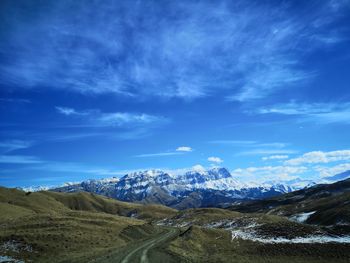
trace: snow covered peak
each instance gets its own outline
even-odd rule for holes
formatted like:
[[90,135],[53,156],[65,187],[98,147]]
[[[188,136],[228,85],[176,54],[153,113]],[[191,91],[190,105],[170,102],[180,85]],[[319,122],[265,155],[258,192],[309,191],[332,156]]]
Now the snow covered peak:
[[229,171],[225,168],[221,167],[215,167],[211,169],[207,172],[210,174],[214,174],[222,178],[225,178],[232,177],[232,176]]
[[270,187],[275,189],[279,191],[279,192],[286,193],[297,190],[312,186],[316,184],[315,181],[297,178],[296,179],[279,181],[277,180],[271,181],[267,181],[261,184],[261,186],[266,187]]
[[127,178],[144,177],[155,177],[163,174],[166,173],[160,170],[152,169],[154,170],[149,170],[139,171],[133,172],[128,174],[121,178]]
[[206,171],[206,170],[203,166],[199,165],[196,165],[192,167],[191,171],[201,173],[205,173]]
[[[97,180],[90,180],[75,184],[70,184],[53,190],[57,191],[72,192],[85,191],[104,195],[125,201],[141,201],[146,200],[175,207],[178,203],[183,208],[207,205],[211,206],[216,205],[219,199],[224,204],[232,202],[238,199],[259,199],[273,196],[304,188],[316,183],[309,180],[297,178],[292,180],[259,182],[248,183],[244,183],[236,179],[227,169],[220,167],[214,167],[207,170],[200,166],[196,166],[191,169],[172,171],[149,170],[134,172],[126,175],[121,178],[112,178]],[[181,201],[189,199],[189,203]],[[196,199],[192,200],[193,197],[201,199]]]

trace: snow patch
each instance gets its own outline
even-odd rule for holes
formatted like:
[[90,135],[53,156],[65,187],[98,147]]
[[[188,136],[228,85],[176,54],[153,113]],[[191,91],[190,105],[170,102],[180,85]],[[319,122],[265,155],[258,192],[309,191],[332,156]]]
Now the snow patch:
[[8,262],[15,263],[25,263],[24,261],[15,259],[9,256],[3,255],[5,256],[0,255],[0,263],[10,263]]
[[290,220],[296,222],[300,223],[304,223],[310,216],[317,212],[318,211],[313,211],[309,212],[303,213],[292,215],[294,216],[289,217]]
[[7,241],[0,246],[0,250],[5,251],[9,251],[13,252],[18,253],[21,251],[33,252],[33,251],[32,247],[26,244],[24,244],[20,242],[14,240],[11,240]]
[[301,243],[305,244],[318,243],[350,243],[350,236],[328,236],[326,235],[322,236],[318,236],[298,237],[290,239],[280,237],[270,238],[259,237],[259,236],[253,233],[248,231],[238,230],[231,230],[231,241],[238,239],[249,240],[254,242],[267,243],[265,244],[286,243],[290,244],[295,243]]

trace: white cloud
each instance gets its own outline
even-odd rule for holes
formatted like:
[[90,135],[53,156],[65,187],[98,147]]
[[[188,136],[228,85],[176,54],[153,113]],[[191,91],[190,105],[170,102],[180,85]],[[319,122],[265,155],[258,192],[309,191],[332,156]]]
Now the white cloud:
[[277,148],[283,148],[287,146],[287,144],[285,143],[278,142],[274,142],[272,143],[260,143],[255,145],[258,147],[262,147]]
[[143,124],[158,122],[156,121],[160,121],[159,117],[142,113],[143,114],[126,113],[122,112],[118,112],[116,113],[103,113],[98,117],[97,121],[101,123],[101,124],[110,125],[117,125],[117,126],[125,124],[136,123],[145,123]]
[[[269,180],[290,180],[297,177],[316,180],[317,181],[320,177],[331,176],[345,171],[350,170],[350,150],[340,150],[336,151],[331,151],[327,152],[317,151],[308,152],[298,157],[284,161],[283,165],[239,168],[232,171],[233,176],[239,177],[243,180],[249,181],[258,181],[263,182]],[[283,155],[273,155],[262,158],[265,160],[284,160],[289,156]],[[320,164],[324,164],[327,166],[320,166]],[[333,161],[335,165],[330,165]]]
[[253,149],[255,150],[243,151],[237,154],[238,155],[271,155],[280,155],[289,154],[293,154],[297,152],[296,150],[280,149]]
[[319,172],[320,176],[323,177],[333,176],[340,173],[350,170],[350,163],[345,163],[330,167],[320,167],[322,166],[315,167],[315,170]]
[[0,142],[0,148],[4,149],[3,150],[3,152],[9,152],[21,149],[23,149],[31,147],[33,144],[33,142],[32,141],[14,140],[7,140],[9,141],[4,141]]
[[182,152],[161,152],[159,153],[155,153],[141,154],[133,156],[135,157],[141,157],[139,158],[148,157],[160,157],[165,156],[180,155],[184,153]]
[[176,151],[181,152],[190,152],[194,150],[190,147],[186,146],[181,146],[177,148]]
[[191,147],[185,146],[180,146],[174,151],[170,151],[155,153],[140,154],[133,157],[152,157],[163,156],[180,155],[190,152],[194,151],[193,150]]
[[270,156],[262,157],[263,162],[264,161],[271,160],[278,160],[287,159],[290,157],[287,155],[272,155]]
[[232,176],[240,177],[244,180],[256,180],[260,182],[271,180],[289,180],[293,179],[297,176],[299,176],[306,172],[309,168],[302,166],[263,166],[261,167],[257,167],[239,168],[232,171]]
[[13,155],[12,155],[4,155],[0,156],[0,163],[9,164],[32,164],[43,163],[43,161],[38,158],[34,156]]
[[203,172],[206,171],[206,168],[199,164],[195,165],[191,168],[187,170],[191,170],[199,172]]
[[350,150],[339,150],[337,151],[332,151],[328,152],[316,151],[306,153],[299,157],[285,161],[286,166],[287,165],[292,165],[309,164],[326,163],[340,161],[345,161],[350,160]]
[[[78,1],[68,5],[66,1],[55,1],[54,6],[43,11],[38,9],[37,19],[28,22],[22,15],[21,5],[16,6],[12,12],[4,12],[4,18],[12,29],[5,33],[2,50],[13,59],[0,62],[0,68],[9,83],[18,88],[36,88],[43,87],[73,91],[88,94],[112,93],[135,97],[150,96],[192,98],[207,96],[223,90],[233,99],[243,101],[265,97],[272,92],[304,81],[314,74],[301,70],[303,54],[308,54],[317,47],[338,43],[335,37],[329,37],[329,25],[338,18],[332,10],[342,8],[327,8],[329,3],[322,3],[313,8],[309,16],[303,19],[284,4],[263,4],[244,1],[224,1],[219,4],[209,1],[202,1],[186,4],[182,1],[171,1],[165,5],[160,5],[158,1],[149,3],[114,1],[102,4],[96,2],[82,3]],[[172,13],[184,14],[180,16],[171,16]],[[15,18],[11,15],[14,11],[18,14]],[[72,42],[75,48],[72,52]]]
[[55,107],[58,112],[64,115],[68,115],[66,116],[73,115],[80,115],[80,113],[78,113],[75,109],[66,107],[55,106],[57,107]]
[[277,114],[295,116],[299,117],[303,121],[308,121],[317,122],[321,124],[336,123],[346,123],[350,124],[350,103],[310,103],[312,104],[304,103],[298,103],[293,102],[285,104],[278,104],[272,107],[266,108],[260,108],[257,112],[261,114]]
[[169,121],[166,118],[158,116],[151,115],[143,113],[117,112],[113,112],[107,113],[99,111],[101,110],[92,109],[80,111],[76,110],[72,108],[64,107],[56,107],[58,112],[67,116],[77,117],[84,122],[80,125],[85,126],[123,126],[128,125],[149,124],[160,123]]
[[207,142],[211,144],[228,145],[244,147],[248,148],[248,147],[252,148],[253,147],[260,147],[279,148],[283,148],[287,146],[288,145],[287,143],[277,142],[261,142],[250,140],[215,140]]
[[215,157],[211,156],[213,157],[208,157],[207,161],[208,160],[210,162],[217,163],[215,164],[220,164],[224,161],[222,159],[218,157]]
[[4,102],[13,103],[31,103],[31,100],[27,99],[17,98],[0,98],[0,101]]
[[209,143],[214,144],[233,145],[254,145],[258,142],[254,141],[246,140],[212,140],[214,141],[209,141]]
[[320,176],[323,177],[333,176],[334,175],[345,172],[349,170],[350,170],[350,163],[343,163],[332,167],[328,167],[320,166],[315,167],[315,170],[320,173]]

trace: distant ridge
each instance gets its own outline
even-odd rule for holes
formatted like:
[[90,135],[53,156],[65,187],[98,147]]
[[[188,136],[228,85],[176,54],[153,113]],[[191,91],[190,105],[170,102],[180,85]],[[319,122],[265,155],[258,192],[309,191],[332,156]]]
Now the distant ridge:
[[261,199],[276,196],[315,185],[316,183],[310,180],[295,179],[288,181],[270,181],[260,184],[249,184],[241,182],[235,178],[226,168],[220,167],[216,167],[207,170],[203,169],[195,169],[179,174],[174,174],[158,170],[152,170],[140,171],[128,174],[120,178],[114,178],[99,180],[89,180],[76,184],[71,184],[51,189],[52,191],[65,192],[75,192],[84,191],[99,194],[120,200],[130,202],[151,203],[160,204],[179,209],[202,207],[224,207],[238,200],[250,200]]

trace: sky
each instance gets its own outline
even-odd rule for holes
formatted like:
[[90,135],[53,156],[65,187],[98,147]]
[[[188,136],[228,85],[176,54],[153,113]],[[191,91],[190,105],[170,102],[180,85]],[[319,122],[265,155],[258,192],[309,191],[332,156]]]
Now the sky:
[[304,179],[323,177],[350,170],[350,0],[303,0],[169,1],[105,1],[1,0],[0,8],[0,185],[11,187],[21,186],[54,185],[94,178],[118,177],[135,170],[155,169],[178,170],[200,165],[204,167],[221,166],[228,168],[234,176],[243,180],[288,180],[299,177]]

